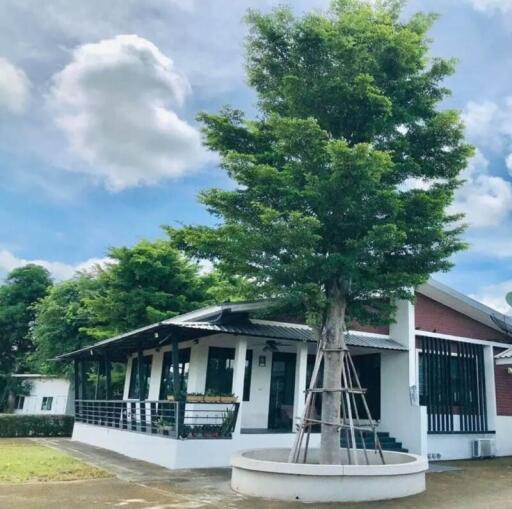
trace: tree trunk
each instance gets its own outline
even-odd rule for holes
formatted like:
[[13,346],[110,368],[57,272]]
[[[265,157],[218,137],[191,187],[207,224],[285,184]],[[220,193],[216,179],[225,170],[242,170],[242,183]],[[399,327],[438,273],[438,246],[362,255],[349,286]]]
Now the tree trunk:
[[344,292],[339,282],[335,282],[328,290],[327,298],[328,302],[327,314],[322,332],[325,346],[324,363],[323,388],[339,390],[322,392],[322,418],[320,452],[320,464],[341,464],[340,428],[335,425],[330,425],[325,423],[339,424],[341,419],[341,404],[342,370],[344,351],[346,347],[343,328],[345,319],[346,301]]

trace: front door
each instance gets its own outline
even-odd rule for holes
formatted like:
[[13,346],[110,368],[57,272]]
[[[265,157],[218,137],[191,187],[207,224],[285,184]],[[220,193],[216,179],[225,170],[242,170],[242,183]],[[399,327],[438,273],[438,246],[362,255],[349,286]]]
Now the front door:
[[293,426],[293,408],[294,404],[295,372],[296,356],[294,353],[274,352],[272,356],[272,364],[270,390],[269,407],[268,428],[281,431],[291,431]]
[[[368,354],[366,355],[357,355],[352,357],[354,364],[360,380],[361,386],[366,389],[366,400],[373,420],[380,420],[380,401],[381,397],[380,372],[380,354]],[[367,416],[362,404],[361,397],[356,397],[358,404],[359,417],[366,420]]]

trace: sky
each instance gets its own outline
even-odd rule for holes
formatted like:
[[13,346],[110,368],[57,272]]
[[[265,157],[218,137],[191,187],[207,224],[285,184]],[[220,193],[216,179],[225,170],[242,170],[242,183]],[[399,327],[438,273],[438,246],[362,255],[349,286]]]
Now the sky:
[[[1,0],[0,5],[0,278],[17,266],[36,261],[49,269],[56,280],[70,278],[74,272],[104,261],[109,246],[132,245],[142,238],[162,238],[161,224],[213,224],[214,220],[195,199],[200,189],[233,185],[217,166],[217,157],[203,148],[195,116],[200,111],[214,112],[227,103],[254,115],[256,109],[254,92],[244,82],[244,14],[250,7],[268,11],[282,0],[45,0]],[[453,93],[441,107],[459,108],[465,121],[467,138],[477,149],[464,174],[466,182],[457,194],[453,210],[465,212],[469,228],[464,235],[471,248],[454,256],[455,268],[448,273],[436,275],[437,279],[502,311],[510,311],[503,298],[512,286],[512,84],[512,0],[409,0],[403,16],[419,10],[441,14],[432,31],[432,56],[457,58],[457,72],[445,82]],[[328,0],[295,0],[290,3],[297,12],[327,7]]]

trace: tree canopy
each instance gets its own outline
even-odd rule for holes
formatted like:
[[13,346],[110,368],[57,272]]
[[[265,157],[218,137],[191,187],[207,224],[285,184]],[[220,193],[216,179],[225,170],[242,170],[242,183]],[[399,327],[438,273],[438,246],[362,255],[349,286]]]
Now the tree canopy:
[[68,365],[50,361],[60,354],[78,349],[102,339],[184,313],[203,306],[227,300],[246,300],[251,294],[251,284],[237,277],[227,277],[215,270],[202,274],[199,265],[180,252],[167,240],[144,240],[131,247],[116,247],[109,250],[108,255],[111,261],[104,267],[98,267],[91,273],[79,274],[72,279],[58,283],[35,305],[35,320],[30,334],[36,350],[29,358],[29,363],[34,370],[56,374],[70,371]]
[[96,322],[93,313],[88,304],[89,300],[94,298],[100,288],[100,283],[97,278],[90,274],[80,274],[74,278],[54,285],[47,295],[37,303],[35,308],[36,314],[34,325],[31,332],[36,351],[30,358],[30,363],[34,370],[38,372],[56,374],[70,371],[70,366],[52,361],[57,355],[84,347],[95,340],[86,332],[94,327]]
[[[456,111],[439,109],[439,104],[449,91],[440,82],[454,70],[452,61],[428,58],[429,41],[426,34],[435,17],[418,13],[408,21],[401,21],[397,1],[375,6],[354,0],[335,1],[327,14],[312,13],[297,19],[288,8],[280,8],[269,14],[249,13],[248,78],[258,95],[261,112],[257,120],[248,120],[241,111],[227,107],[217,114],[201,113],[207,147],[221,154],[221,165],[238,185],[235,190],[213,189],[202,192],[199,198],[220,221],[217,227],[200,226],[169,230],[178,245],[199,256],[212,259],[227,273],[241,274],[254,280],[268,295],[299,295],[304,301],[325,304],[325,291],[335,280],[342,283],[351,315],[363,322],[389,320],[393,308],[383,304],[382,313],[369,312],[366,304],[376,297],[412,297],[412,288],[424,282],[431,273],[451,267],[449,256],[463,247],[457,216],[446,213],[459,182],[458,177],[473,149],[464,142],[463,126]],[[410,187],[411,179],[422,179],[424,186]]]
[[27,357],[32,352],[34,347],[31,339],[30,330],[35,317],[35,304],[45,296],[52,285],[52,281],[48,272],[45,268],[32,264],[27,265],[13,270],[7,276],[5,282],[0,288],[0,373],[10,373],[24,371],[27,367]]

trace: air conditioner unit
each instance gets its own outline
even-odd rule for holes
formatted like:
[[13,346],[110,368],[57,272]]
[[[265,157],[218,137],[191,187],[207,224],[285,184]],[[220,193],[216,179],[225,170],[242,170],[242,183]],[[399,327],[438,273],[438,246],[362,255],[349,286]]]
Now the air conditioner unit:
[[488,458],[496,456],[495,443],[495,439],[484,438],[486,439],[477,439],[473,441],[473,451],[472,458]]

